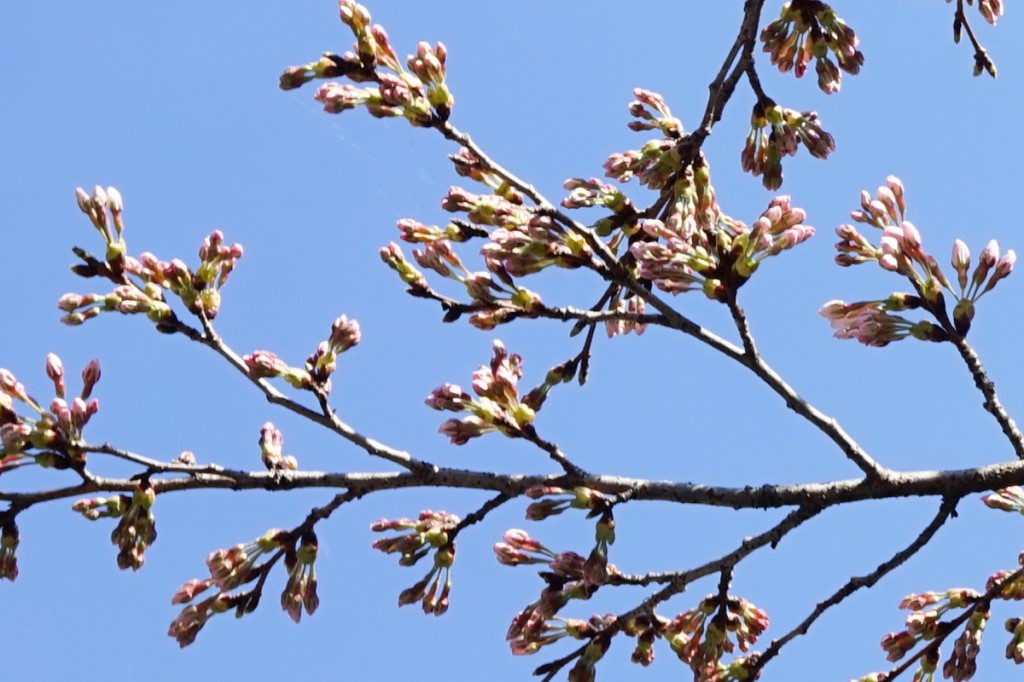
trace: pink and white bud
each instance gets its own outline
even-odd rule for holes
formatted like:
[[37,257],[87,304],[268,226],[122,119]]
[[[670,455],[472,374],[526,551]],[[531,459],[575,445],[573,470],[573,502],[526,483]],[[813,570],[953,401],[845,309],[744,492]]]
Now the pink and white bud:
[[93,389],[101,377],[101,367],[98,359],[94,358],[88,362],[82,371],[83,388],[81,393],[82,399],[88,399],[91,394]]
[[959,239],[956,239],[953,246],[951,257],[951,264],[957,273],[957,277],[959,286],[962,292],[967,287],[967,273],[970,267],[971,260],[969,248],[967,247],[966,243]]
[[901,214],[905,214],[906,210],[904,187],[902,182],[898,177],[891,175],[886,178],[886,183],[888,187],[892,192],[895,198],[897,206]]
[[49,353],[46,358],[46,372],[48,376],[54,384],[55,391],[58,397],[64,398],[66,389],[64,370],[62,363],[59,357],[53,353]]
[[979,257],[979,261],[972,278],[972,281],[975,287],[980,288],[987,278],[991,270],[997,263],[1000,256],[1000,252],[998,244],[996,240],[991,240],[987,245]]
[[357,320],[349,320],[345,314],[336,319],[332,326],[332,330],[330,339],[330,343],[334,352],[341,353],[358,344],[361,339],[361,332],[359,324]]
[[106,193],[109,207],[112,213],[115,214],[115,217],[123,211],[123,200],[119,191],[113,187],[108,187]]

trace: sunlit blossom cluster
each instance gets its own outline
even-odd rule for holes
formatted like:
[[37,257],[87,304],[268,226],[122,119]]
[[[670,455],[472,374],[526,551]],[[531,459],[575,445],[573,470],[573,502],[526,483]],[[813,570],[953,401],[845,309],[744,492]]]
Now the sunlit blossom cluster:
[[[1001,255],[998,243],[992,239],[982,252],[972,273],[970,252],[966,244],[958,238],[954,243],[950,260],[955,275],[955,287],[933,256],[924,250],[921,235],[916,226],[906,219],[907,208],[903,183],[891,175],[873,198],[865,190],[861,196],[861,208],[850,213],[854,221],[882,231],[877,246],[853,225],[845,224],[836,229],[838,237],[836,263],[844,267],[871,262],[906,279],[914,289],[914,293],[895,293],[885,299],[849,303],[839,300],[829,301],[820,311],[829,320],[838,338],[851,338],[870,346],[883,346],[909,336],[923,340],[946,341],[953,335],[966,336],[973,320],[977,301],[1012,273],[1017,256],[1012,249]],[[914,322],[893,312],[920,309],[931,314],[934,320]],[[956,301],[951,310],[947,309],[946,293]]]

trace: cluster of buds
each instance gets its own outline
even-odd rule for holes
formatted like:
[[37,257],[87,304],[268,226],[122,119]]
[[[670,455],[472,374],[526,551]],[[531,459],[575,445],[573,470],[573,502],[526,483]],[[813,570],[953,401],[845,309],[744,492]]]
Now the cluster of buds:
[[456,547],[453,535],[461,520],[458,516],[441,511],[426,510],[420,513],[417,520],[403,518],[395,520],[381,519],[372,524],[371,529],[376,532],[403,531],[400,535],[380,539],[373,543],[373,547],[387,554],[400,553],[399,565],[412,566],[433,551],[433,565],[423,579],[399,593],[399,606],[421,602],[424,613],[439,616],[447,612],[452,582],[451,569],[455,559]]
[[250,377],[255,379],[272,378],[281,378],[295,388],[330,393],[332,385],[331,377],[335,371],[338,356],[358,344],[362,338],[359,323],[342,315],[334,321],[329,338],[319,343],[313,353],[308,356],[303,367],[294,367],[289,365],[274,353],[266,350],[257,350],[243,358]]
[[281,595],[281,607],[295,623],[299,623],[303,610],[308,615],[313,615],[319,605],[315,564],[318,553],[318,542],[314,533],[310,530],[302,538],[297,547],[289,547],[285,554],[285,566],[288,572],[288,579]]
[[373,68],[367,66],[353,53],[349,52],[342,56],[326,52],[316,61],[298,66],[288,67],[280,77],[279,85],[282,90],[289,90],[297,88],[315,79],[327,79],[345,77],[355,82],[364,82],[373,81],[375,76]]
[[362,106],[375,118],[404,117],[414,126],[430,126],[448,120],[455,100],[446,83],[446,68],[447,50],[441,42],[434,46],[424,42],[418,43],[416,55],[409,55],[407,61],[408,71],[402,66],[384,28],[378,24],[371,24],[371,17],[367,9],[353,0],[340,0],[340,18],[352,31],[356,39],[353,49],[340,56],[326,53],[317,61],[287,68],[280,77],[280,87],[285,90],[297,88],[314,79],[344,77],[355,83],[374,82],[375,86],[360,87],[332,82],[321,85],[314,98],[323,104],[325,112],[336,113]]
[[[910,610],[903,631],[890,633],[883,637],[881,645],[886,652],[889,661],[898,661],[920,643],[948,635],[950,626],[948,622],[943,621],[943,616],[953,610],[971,609],[963,631],[954,644],[954,649],[942,668],[944,678],[960,681],[970,679],[976,671],[975,659],[980,650],[982,633],[990,615],[987,608],[981,608],[981,595],[973,589],[956,588],[940,592],[934,591],[909,595],[900,602],[900,608]],[[937,647],[932,647],[919,661],[921,679],[929,679],[938,668],[940,653]]]
[[292,471],[298,468],[297,460],[293,455],[283,455],[283,433],[271,422],[267,422],[261,427],[259,443],[261,451],[261,459],[267,470],[273,472]]
[[797,77],[803,77],[812,58],[816,60],[816,69],[819,88],[827,94],[838,92],[841,85],[841,70],[853,75],[857,74],[864,61],[864,56],[857,48],[859,41],[854,32],[832,9],[829,5],[819,0],[793,0],[784,4],[779,18],[767,25],[761,34],[765,52],[771,54],[770,60],[784,73],[792,70]]
[[[265,574],[280,555],[276,554],[267,562],[256,564],[261,557],[272,552],[284,552],[289,572],[289,580],[281,599],[283,608],[294,620],[292,596],[299,587],[300,609],[303,604],[310,615],[318,604],[315,579],[309,580],[312,575],[312,564],[316,556],[316,539],[311,533],[304,537],[297,551],[290,533],[275,528],[253,541],[214,551],[205,560],[211,577],[204,579],[192,579],[183,584],[172,597],[172,604],[186,604],[184,608],[170,625],[168,635],[175,638],[182,648],[192,643],[207,621],[215,615],[234,609],[238,618],[257,609],[260,600],[262,584],[247,592],[232,594],[228,592]],[[310,561],[300,569],[307,582],[300,585],[301,579],[293,583],[292,576],[294,571],[299,571],[299,554]],[[212,587],[218,592],[192,604],[194,599]],[[290,553],[295,556],[296,564],[289,565],[287,559]]]
[[681,139],[684,133],[681,121],[673,116],[663,97],[658,93],[640,88],[635,88],[633,93],[636,100],[629,103],[629,112],[636,119],[627,124],[632,131],[659,130],[666,138]]
[[1024,663],[1024,619],[1018,618],[1008,618],[1004,624],[1005,630],[1011,634],[1011,639],[1006,648],[1005,653],[1006,658],[1012,660],[1018,665]]
[[802,143],[811,155],[824,160],[835,148],[834,137],[823,129],[815,112],[801,112],[779,106],[770,100],[755,103],[751,117],[751,128],[741,155],[742,168],[756,177],[761,177],[764,187],[771,190],[778,189],[783,181],[782,158],[796,154],[798,147]]
[[522,358],[517,354],[509,354],[499,339],[493,342],[493,357],[488,365],[482,365],[473,373],[472,386],[476,398],[456,384],[445,384],[435,389],[425,400],[426,405],[439,411],[466,412],[470,415],[460,420],[450,419],[441,425],[439,432],[449,437],[454,445],[461,445],[487,432],[499,431],[510,437],[519,437],[531,426],[539,405],[536,400],[528,400],[532,394],[519,398],[518,382],[522,375]]
[[293,387],[301,389],[309,389],[313,384],[312,376],[307,369],[290,366],[273,352],[265,350],[257,350],[243,357],[249,376],[255,379],[272,378],[282,378]]
[[[990,576],[986,584],[986,592],[995,594],[998,599],[1018,601],[1024,600],[1024,571],[1012,571],[1003,569]],[[1024,567],[1024,551],[1018,557],[1018,564]]]
[[18,575],[17,556],[16,551],[20,541],[20,534],[15,521],[11,520],[0,526],[0,580],[14,581]]
[[629,110],[634,119],[627,126],[634,131],[657,130],[662,133],[663,138],[650,140],[640,149],[614,153],[603,164],[606,176],[624,183],[636,176],[641,184],[655,190],[669,187],[677,178],[683,165],[678,143],[683,138],[683,128],[680,120],[671,115],[671,111],[660,94],[639,88],[634,90],[635,100],[629,104]]
[[[978,0],[978,7],[979,11],[985,20],[991,25],[995,25],[999,17],[1003,15],[1004,9],[1002,0]],[[968,5],[973,5],[975,0],[967,0]],[[952,0],[946,0],[948,4]]]
[[[615,566],[607,563],[606,558],[599,561],[593,560],[593,552],[589,560],[573,551],[556,553],[528,535],[526,531],[519,529],[510,529],[504,534],[501,542],[495,544],[493,548],[499,563],[509,566],[541,564],[545,564],[550,568],[552,575],[567,581],[583,581],[593,588],[606,583],[609,578],[621,574]],[[598,532],[604,536],[605,552],[609,541],[613,541],[614,522],[608,523],[602,520]]]
[[112,543],[118,546],[117,565],[122,570],[129,568],[138,571],[145,562],[145,550],[155,542],[157,535],[152,507],[156,498],[156,492],[148,480],[139,483],[131,496],[119,495],[108,498],[81,499],[73,504],[72,510],[82,514],[86,519],[95,520],[102,518],[118,518],[119,520],[111,536]]
[[634,241],[630,251],[636,259],[640,278],[650,280],[660,289],[675,294],[700,288],[711,300],[726,301],[747,281],[763,260],[799,244],[814,234],[814,229],[803,224],[806,212],[792,206],[789,196],[778,196],[752,226],[720,214],[715,231],[688,229],[691,224],[686,221],[644,220],[641,225],[642,230],[652,240]]
[[96,185],[91,195],[82,188],[75,188],[76,199],[79,209],[88,216],[91,222],[103,238],[106,246],[105,259],[113,271],[118,274],[123,271],[126,251],[125,243],[122,237],[124,227],[123,218],[123,200],[118,190],[113,187],[104,188]]
[[906,293],[893,293],[888,299],[847,303],[840,300],[828,301],[818,313],[827,319],[834,330],[835,339],[854,339],[867,346],[882,347],[909,336],[924,341],[942,342],[948,339],[948,334],[940,327],[926,320],[914,322],[892,312],[921,308],[922,303],[919,297]]
[[649,666],[655,660],[654,642],[664,633],[669,621],[652,611],[635,615],[621,622],[621,630],[624,635],[636,639],[636,644],[631,655],[631,661],[644,667]]
[[604,584],[610,576],[617,574],[617,569],[608,563],[608,549],[615,539],[615,525],[612,500],[604,494],[585,487],[579,487],[569,490],[554,486],[541,485],[532,487],[525,492],[525,496],[539,501],[530,504],[526,511],[526,518],[530,520],[542,520],[571,508],[587,509],[587,518],[598,518],[595,527],[595,545],[582,566],[583,572],[582,578],[589,584],[594,586]]
[[605,176],[623,183],[628,182],[636,177],[641,185],[656,190],[668,187],[676,178],[682,167],[682,158],[675,142],[669,139],[655,139],[647,142],[638,150],[630,150],[611,154],[603,165]]
[[336,369],[337,357],[359,343],[361,339],[361,330],[357,320],[349,320],[346,315],[342,315],[333,322],[329,338],[325,341],[320,342],[315,350],[307,359],[305,363],[305,368],[313,383],[325,393],[329,393],[331,389],[331,377]]
[[[174,314],[164,297],[165,289],[177,296],[191,313],[211,321],[218,314],[221,304],[220,290],[244,253],[241,244],[225,244],[223,234],[217,229],[204,239],[199,250],[200,263],[194,272],[181,260],[161,261],[151,253],[143,253],[137,259],[127,254],[123,236],[122,199],[114,188],[103,189],[98,186],[90,197],[80,187],[76,191],[79,206],[101,232],[107,245],[105,259],[101,262],[82,249],[74,249],[82,262],[71,268],[75,273],[86,278],[100,276],[112,282],[116,287],[108,294],[66,294],[59,299],[58,307],[67,314],[60,320],[67,325],[78,325],[105,312],[115,311],[124,314],[143,314],[163,331],[174,331]],[[108,208],[112,218],[106,218]]]
[[472,151],[465,147],[460,147],[459,153],[449,156],[457,174],[462,177],[467,177],[486,186],[491,189],[493,193],[515,205],[522,205],[525,200],[521,192],[512,187],[507,180],[495,172]]
[[733,597],[722,598],[717,595],[709,595],[696,607],[680,614],[665,625],[662,634],[680,659],[692,668],[699,680],[746,680],[751,668],[757,661],[757,654],[735,660],[729,664],[723,664],[721,660],[726,653],[731,653],[738,647],[740,651],[746,653],[768,627],[769,620],[767,614],[743,598]]
[[539,501],[532,503],[527,507],[526,516],[527,520],[540,521],[552,516],[560,514],[569,509],[588,509],[588,517],[594,516],[604,511],[611,505],[612,499],[602,493],[586,487],[578,487],[570,489],[546,485],[538,485],[527,489],[524,493],[526,497]]
[[[500,260],[489,261],[488,265],[502,274],[504,279],[499,282],[488,272],[471,272],[465,267],[457,253],[452,248],[450,238],[455,237],[458,242],[467,239],[465,226],[453,222],[445,230],[410,219],[404,219],[397,222],[401,237],[404,241],[421,244],[421,248],[413,250],[413,257],[420,266],[461,284],[472,299],[473,312],[469,323],[480,329],[491,329],[518,316],[532,316],[543,303],[539,294],[514,283]],[[398,245],[393,243],[381,250],[382,259],[415,289],[426,290],[428,286],[421,272],[409,264]],[[460,311],[444,319],[451,322],[460,315]]]
[[616,312],[623,313],[624,317],[613,319],[606,322],[606,332],[609,338],[620,335],[624,335],[633,332],[638,336],[643,335],[648,325],[635,319],[644,314],[646,307],[645,301],[638,296],[633,296],[623,299],[615,296],[609,305],[609,310]]
[[620,189],[608,183],[603,182],[596,178],[591,178],[587,180],[580,178],[570,178],[563,183],[564,189],[570,190],[570,194],[560,202],[562,206],[569,209],[574,209],[597,206],[606,208],[616,214],[631,212],[635,212],[631,202]]
[[[54,387],[55,396],[46,410],[28,394],[23,384],[7,369],[0,368],[0,473],[29,464],[37,464],[44,467],[64,468],[84,462],[84,453],[74,446],[80,443],[83,429],[99,408],[98,400],[90,396],[101,375],[99,362],[93,358],[82,371],[82,389],[78,396],[69,400],[64,367],[59,357],[50,352],[46,359],[46,372]],[[35,414],[31,417],[19,415],[14,408],[14,401],[25,403]]]
[[[910,336],[924,340],[944,341],[953,333],[966,337],[974,317],[976,302],[1012,272],[1017,257],[1012,249],[1001,255],[997,242],[989,241],[972,274],[970,253],[963,241],[955,240],[950,261],[959,287],[954,288],[934,257],[923,249],[921,236],[916,227],[906,219],[906,204],[904,186],[898,178],[890,175],[873,199],[867,191],[861,193],[861,208],[850,213],[854,221],[879,229],[882,234],[878,247],[851,225],[845,224],[836,229],[838,237],[836,263],[843,267],[873,261],[882,268],[905,277],[914,286],[915,294],[895,294],[884,300],[847,304],[840,301],[829,302],[822,310],[822,315],[830,319],[840,338],[855,338],[866,345],[879,346]],[[888,312],[920,308],[932,314],[938,324],[914,323]],[[944,290],[957,300],[951,315],[947,312]]]
[[118,312],[122,314],[143,314],[151,321],[158,324],[172,317],[173,313],[170,307],[165,301],[162,291],[158,285],[148,283],[139,288],[133,285],[118,285],[108,294],[85,294],[69,293],[62,296],[58,302],[58,308],[67,313],[61,318],[61,322],[70,326],[76,326],[105,312]]
[[481,251],[487,269],[502,281],[511,286],[515,285],[513,278],[533,274],[551,266],[570,269],[588,265],[593,261],[593,252],[582,236],[575,232],[567,232],[560,229],[546,216],[533,216],[525,225],[514,227],[500,227],[489,234],[490,241],[482,247]]
[[582,577],[582,557],[571,553],[562,553],[552,563],[553,572],[540,574],[547,584],[538,598],[514,617],[507,633],[506,638],[514,655],[529,655],[535,653],[545,646],[565,637],[580,639],[593,638],[615,621],[614,616],[594,617],[588,621],[561,618],[557,614],[573,600],[588,600],[598,587],[586,582]]

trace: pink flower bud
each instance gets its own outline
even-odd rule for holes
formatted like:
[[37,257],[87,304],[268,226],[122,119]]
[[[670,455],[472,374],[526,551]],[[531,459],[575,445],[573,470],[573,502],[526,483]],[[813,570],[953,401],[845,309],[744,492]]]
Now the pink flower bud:
[[91,212],[92,208],[91,200],[88,194],[80,187],[75,189],[76,201],[80,210],[88,215]]
[[101,377],[101,370],[99,360],[95,358],[88,362],[82,372],[83,387],[81,395],[83,399],[88,399],[94,387]]
[[65,388],[64,369],[61,361],[59,357],[53,353],[49,353],[46,358],[46,372],[48,376],[54,384],[58,397],[64,397],[65,393]]
[[110,209],[112,213],[117,214],[121,213],[123,210],[123,200],[118,190],[113,187],[108,187],[106,193]]

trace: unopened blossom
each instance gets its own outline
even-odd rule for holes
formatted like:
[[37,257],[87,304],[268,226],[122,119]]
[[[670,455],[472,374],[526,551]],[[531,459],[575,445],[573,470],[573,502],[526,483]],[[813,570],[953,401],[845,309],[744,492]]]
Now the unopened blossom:
[[638,336],[642,335],[647,329],[647,324],[636,320],[636,318],[644,314],[646,306],[645,301],[638,296],[632,296],[626,299],[617,299],[610,305],[609,309],[630,316],[609,320],[605,324],[608,338],[633,332]]
[[206,562],[213,583],[219,590],[230,590],[248,581],[258,559],[265,554],[278,549],[286,534],[282,530],[270,529],[262,536],[251,542],[238,544],[230,548],[217,550],[208,555]]
[[1004,624],[1004,629],[1012,635],[1012,636],[1005,650],[1005,658],[1012,660],[1018,665],[1024,663],[1024,619],[1014,617],[1006,620]]
[[285,556],[285,565],[288,572],[288,579],[281,595],[281,606],[294,622],[299,623],[303,610],[308,615],[312,615],[319,606],[319,599],[317,595],[317,581],[315,569],[318,547],[315,534],[310,531],[302,539],[296,548],[288,551]]
[[344,314],[336,319],[332,325],[331,335],[329,341],[333,351],[336,353],[340,353],[344,352],[358,344],[361,339],[361,331],[358,321],[354,319],[350,320]]
[[270,471],[291,471],[297,469],[297,461],[295,457],[290,455],[283,455],[283,433],[271,422],[267,422],[261,427],[259,443],[261,451],[261,459],[265,467]]
[[946,333],[939,327],[927,321],[913,322],[901,316],[892,314],[889,310],[899,310],[889,300],[851,303],[836,300],[826,303],[819,313],[830,320],[830,324],[835,331],[834,336],[841,339],[854,339],[868,346],[881,347],[910,336],[920,340],[943,341],[947,339]]
[[445,384],[435,390],[427,399],[427,404],[435,409],[466,412],[470,415],[461,420],[451,419],[442,424],[439,431],[450,438],[453,444],[460,445],[475,437],[491,431],[500,431],[512,437],[521,436],[522,429],[533,421],[540,403],[531,404],[520,397],[517,384],[523,373],[521,356],[515,354],[509,354],[500,340],[493,343],[493,356],[489,365],[482,365],[473,373],[472,388],[477,397],[473,397],[454,384]]
[[985,495],[981,498],[984,504],[991,508],[1006,511],[1014,511],[1024,514],[1024,490],[1019,486],[1009,486]]
[[741,155],[742,168],[756,177],[762,177],[762,183],[768,189],[777,189],[783,181],[782,158],[794,155],[802,143],[810,154],[817,158],[826,159],[835,148],[834,138],[822,128],[815,112],[798,112],[792,109],[783,108],[771,102],[766,104],[759,101],[754,107],[751,119],[751,128]]
[[288,365],[275,354],[270,351],[262,350],[257,350],[250,354],[244,356],[243,360],[252,378],[267,378],[280,376],[287,371]]
[[827,94],[839,91],[841,84],[841,70],[853,75],[857,74],[864,61],[864,55],[857,49],[859,41],[852,29],[824,2],[807,3],[801,2],[788,2],[783,5],[780,17],[766,26],[760,37],[764,45],[764,51],[771,55],[771,62],[783,72],[793,71],[798,78],[803,76],[812,58],[816,60],[816,68],[819,88]]
[[211,578],[206,580],[194,579],[190,580],[183,584],[174,594],[171,601],[172,604],[186,604],[193,600],[196,596],[209,588],[214,584],[214,580]]
[[175,638],[180,647],[184,648],[193,642],[200,631],[212,616],[234,609],[239,602],[239,597],[224,593],[220,593],[195,604],[190,604],[185,607],[170,625],[168,635]]
[[625,183],[636,177],[641,185],[657,190],[666,187],[671,179],[677,176],[682,169],[682,159],[673,139],[649,140],[640,150],[630,150],[614,153],[603,164],[606,177]]
[[627,125],[631,130],[640,131],[657,129],[667,138],[680,138],[684,133],[682,125],[678,118],[672,116],[671,112],[663,97],[658,93],[640,88],[636,88],[633,92],[636,100],[629,104],[629,112],[636,119]]
[[632,204],[622,191],[612,184],[603,182],[596,178],[585,180],[581,178],[570,178],[563,183],[563,187],[571,192],[569,196],[562,200],[561,206],[572,209],[596,206],[607,208],[616,213],[632,210]]
[[112,543],[119,547],[117,561],[119,568],[139,570],[145,561],[145,551],[155,540],[157,535],[152,507],[156,497],[155,490],[149,484],[139,484],[132,496],[120,495],[110,498],[97,498],[90,500],[80,500],[72,506],[73,510],[81,513],[90,520],[106,517],[119,518],[118,523],[111,535]]

